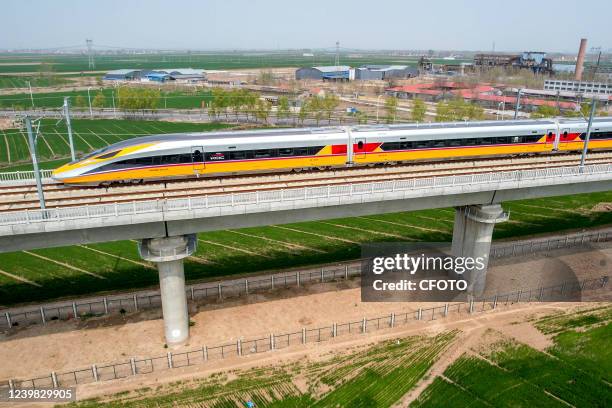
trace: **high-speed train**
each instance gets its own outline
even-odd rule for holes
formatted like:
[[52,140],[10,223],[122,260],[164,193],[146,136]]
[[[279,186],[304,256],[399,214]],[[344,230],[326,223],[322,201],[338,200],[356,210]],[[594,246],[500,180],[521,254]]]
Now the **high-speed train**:
[[[552,154],[582,150],[588,124],[583,120],[545,120],[493,121],[313,128],[169,134],[138,137],[110,145],[54,170],[52,177],[64,183],[93,185],[118,183],[131,183],[155,179],[180,178],[280,171],[298,171],[306,169],[459,159],[464,158],[508,156],[531,154]],[[590,150],[612,150],[612,118],[594,118],[589,146]]]

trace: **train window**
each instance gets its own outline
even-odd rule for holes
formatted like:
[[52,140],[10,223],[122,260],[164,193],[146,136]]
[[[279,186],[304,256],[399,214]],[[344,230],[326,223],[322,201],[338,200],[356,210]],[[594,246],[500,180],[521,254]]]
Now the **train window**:
[[230,153],[230,159],[233,160],[241,160],[246,158],[246,152],[244,151],[234,151]]
[[192,161],[192,155],[190,154],[183,154],[179,155],[180,159],[180,163],[191,163]]
[[264,158],[271,157],[271,150],[267,149],[262,149],[258,150],[255,150],[254,155],[255,158]]
[[521,137],[517,136],[513,137],[512,138],[512,143],[520,143],[521,141]]
[[417,141],[416,144],[416,148],[426,148],[430,146],[430,141],[423,140],[421,141]]
[[382,149],[385,151],[399,150],[401,145],[399,142],[387,142],[382,144]]
[[180,163],[180,155],[170,155],[168,156],[164,156],[165,160],[167,164],[176,164]]
[[297,156],[304,156],[308,155],[308,148],[306,147],[297,147],[299,148],[294,148],[294,155]]
[[116,150],[118,151],[115,151],[101,155],[101,156],[96,157],[96,159],[106,159],[111,158],[117,155],[121,150]]
[[282,149],[278,149],[278,156],[282,156],[284,157],[293,155],[293,149],[289,148],[280,148]]
[[492,138],[481,138],[480,140],[480,144],[484,145],[488,145],[492,144]]
[[449,146],[453,146],[453,147],[462,145],[461,144],[461,140],[459,139],[451,139],[453,140],[449,140]]
[[325,146],[310,146],[312,147],[308,147],[308,154],[311,155],[315,155]]
[[475,144],[476,140],[477,139],[469,138],[467,139],[463,139],[462,141],[462,145],[465,146],[471,146]]
[[437,140],[433,142],[433,147],[445,147],[446,145],[446,141],[444,140]]
[[194,150],[192,153],[192,161],[195,162],[202,162],[205,160],[203,160],[204,158],[202,152],[199,150]]
[[416,143],[410,142],[401,142],[400,145],[400,149],[404,150],[406,149],[410,149],[414,148],[415,144]]

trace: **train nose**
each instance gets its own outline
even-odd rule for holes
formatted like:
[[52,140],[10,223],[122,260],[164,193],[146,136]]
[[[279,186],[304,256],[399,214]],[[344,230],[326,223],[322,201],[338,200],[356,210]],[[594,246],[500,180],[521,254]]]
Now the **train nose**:
[[66,178],[66,174],[71,168],[71,167],[68,163],[57,168],[52,171],[51,178],[58,181],[62,181]]

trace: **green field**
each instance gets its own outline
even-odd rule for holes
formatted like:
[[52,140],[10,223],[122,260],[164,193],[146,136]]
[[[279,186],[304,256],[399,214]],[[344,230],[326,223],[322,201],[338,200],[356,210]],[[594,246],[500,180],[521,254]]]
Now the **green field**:
[[[159,387],[155,390],[143,389],[117,395],[101,400],[91,400],[69,405],[75,407],[143,407],[148,406],[163,407],[184,406],[215,407],[243,407],[248,400],[255,402],[257,407],[389,407],[410,390],[429,368],[441,352],[453,342],[455,332],[446,332],[435,337],[415,336],[381,343],[363,350],[354,351],[334,357],[328,357],[317,363],[301,360],[292,364],[235,371],[231,380],[224,374],[213,375],[205,380],[183,382]],[[308,392],[300,391],[293,381],[299,375],[307,384]]]
[[[191,53],[127,55],[96,55],[95,60],[95,71],[105,71],[124,68],[135,69],[146,69],[188,67],[213,70],[218,69],[262,68],[328,65],[334,65],[335,51],[325,52],[314,51],[314,57],[303,56],[301,52],[263,52]],[[50,63],[54,72],[76,72],[89,71],[88,64],[88,57],[84,55],[49,55],[5,54],[0,57],[0,62],[7,65],[0,65],[0,73],[27,72],[37,72],[40,62]],[[387,55],[379,53],[341,53],[340,64],[345,65],[357,66],[365,64],[395,64],[416,65],[419,57]],[[443,59],[434,59],[434,63],[445,63]],[[452,61],[455,63],[472,61],[467,59]],[[17,65],[20,63],[30,63],[33,65]],[[16,65],[9,65],[12,61]]]
[[[549,328],[557,323],[553,346],[542,352],[507,338],[500,340],[489,350],[480,352],[477,356],[465,354],[457,360],[421,394],[411,407],[565,407],[612,407],[612,387],[610,383],[612,368],[612,351],[609,343],[612,336],[612,325],[610,321],[612,306],[601,309],[543,319],[535,325]],[[581,321],[580,326],[573,323]]]
[[[0,95],[0,108],[8,108],[20,110],[32,108],[32,98],[34,107],[41,108],[55,108],[60,109],[63,105],[64,101],[64,97],[71,97],[71,103],[72,109],[78,108],[88,110],[90,97],[93,103],[95,96],[100,92],[106,97],[102,107],[107,108],[113,108],[113,98],[116,106],[119,106],[119,102],[117,92],[111,89],[91,89],[89,95],[87,90],[75,91],[67,91],[40,93],[34,93],[32,97],[27,92],[18,94]],[[201,108],[212,99],[210,91],[195,91],[191,92],[179,91],[162,91],[160,97],[157,108],[180,109],[197,109]],[[82,97],[83,105],[79,107],[76,105],[78,96]]]
[[[216,123],[192,123],[149,121],[113,120],[86,120],[72,119],[73,139],[77,156],[91,151],[129,138],[153,134],[183,132],[200,132],[226,128],[231,125]],[[56,120],[45,119],[40,122],[40,134],[37,144],[37,152],[43,168],[53,168],[70,160],[70,152],[66,127],[64,121],[58,123]],[[24,170],[31,169],[26,130],[9,129],[0,131],[0,172]]]
[[[209,280],[219,277],[358,259],[361,255],[360,244],[369,242],[400,241],[446,242],[451,240],[454,215],[453,209],[439,209],[302,223],[201,233],[196,254],[185,262],[186,279],[191,282]],[[139,257],[135,241],[117,241],[107,243],[0,254],[0,270],[8,274],[0,274],[0,304],[7,305],[124,289],[158,286],[158,277],[153,265],[144,263]],[[505,208],[511,211],[511,221],[496,225],[494,239],[508,238],[569,229],[579,229],[612,223],[612,213],[593,209],[599,203],[612,201],[612,192],[503,203]],[[33,283],[21,282],[18,277],[24,278]]]
[[28,88],[29,86],[36,87],[47,87],[63,85],[69,83],[67,79],[60,76],[45,77],[39,76],[6,76],[2,75],[0,78],[0,88]]

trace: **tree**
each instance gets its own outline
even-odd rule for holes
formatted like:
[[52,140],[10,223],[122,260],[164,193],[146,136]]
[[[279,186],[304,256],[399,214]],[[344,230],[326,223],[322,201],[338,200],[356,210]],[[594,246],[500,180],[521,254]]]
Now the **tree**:
[[220,88],[214,88],[212,91],[212,100],[210,105],[213,116],[217,117],[221,112],[225,113],[226,119],[228,118],[227,111],[228,106],[229,108],[229,98],[227,93],[224,89]]
[[444,102],[445,101],[441,101],[437,103],[436,108],[436,114],[435,121],[438,122],[444,122],[451,121],[450,116],[450,111],[448,103]]
[[275,82],[275,78],[273,73],[269,70],[265,71],[260,71],[260,72],[257,79],[257,84],[262,85],[273,85]]
[[87,106],[87,103],[85,99],[82,95],[78,95],[75,99],[75,106],[79,108],[83,108]]
[[257,119],[262,121],[262,122],[266,123],[271,110],[271,104],[269,101],[262,99],[258,99],[256,103],[255,110],[255,115]]
[[309,110],[313,115],[316,121],[316,125],[318,126],[324,114],[324,108],[325,110],[324,104],[322,99],[318,97],[311,97],[309,100]]
[[536,112],[532,113],[531,117],[536,118],[544,118],[555,117],[560,115],[560,111],[557,107],[542,105],[537,108]]
[[335,110],[339,104],[339,100],[337,96],[331,94],[327,94],[323,100],[320,100],[321,104],[321,110],[325,112],[328,120],[328,124],[331,123],[331,119]]
[[397,112],[398,102],[397,98],[395,97],[390,97],[385,100],[385,104],[384,108],[387,114],[386,117],[388,118],[386,119],[387,123],[393,123],[395,120]]
[[120,87],[117,91],[119,109],[130,110],[134,110],[155,109],[159,103],[160,97],[160,91],[156,89],[134,88],[128,87]]
[[281,96],[278,101],[277,116],[278,120],[283,119],[289,117],[290,113],[290,109],[289,102],[288,98],[285,96]]
[[358,124],[367,124],[367,122],[368,118],[366,113],[362,111],[358,111],[360,112],[357,112],[356,116]]
[[234,89],[227,92],[227,99],[228,105],[232,110],[235,115],[236,119],[238,119],[238,115],[243,105],[243,95],[241,89]]
[[256,104],[258,99],[258,97],[256,93],[249,91],[245,89],[241,89],[241,94],[242,108],[247,117],[247,121],[249,118],[249,114],[254,113]]
[[310,107],[310,103],[309,99],[305,99],[302,103],[298,115],[298,119],[301,125],[304,121],[307,117],[309,113]]
[[106,105],[106,99],[103,93],[102,92],[98,92],[94,98],[92,102],[92,106],[98,108],[104,108]]
[[415,98],[413,102],[412,113],[412,120],[416,121],[417,122],[421,122],[424,120],[426,112],[426,106],[423,100],[419,99],[420,98]]

